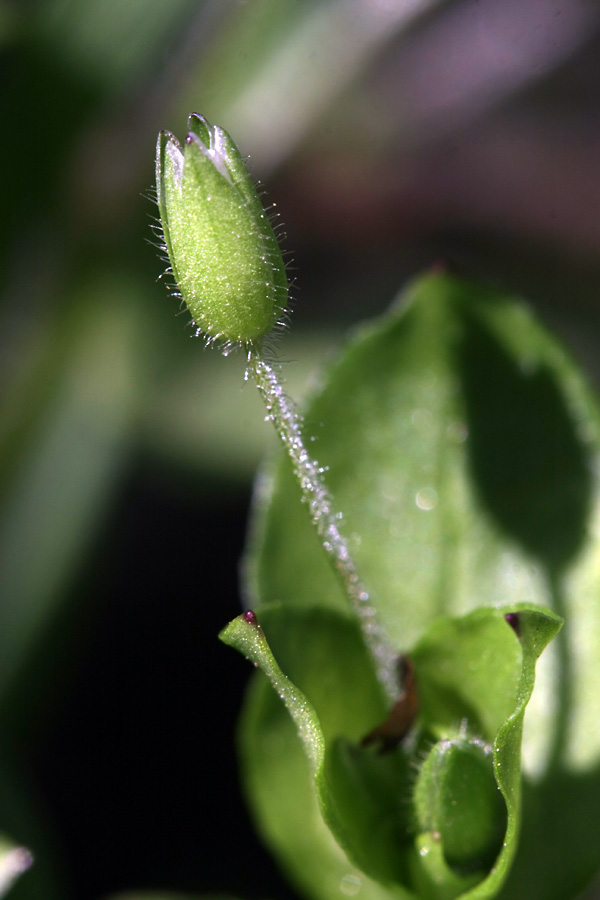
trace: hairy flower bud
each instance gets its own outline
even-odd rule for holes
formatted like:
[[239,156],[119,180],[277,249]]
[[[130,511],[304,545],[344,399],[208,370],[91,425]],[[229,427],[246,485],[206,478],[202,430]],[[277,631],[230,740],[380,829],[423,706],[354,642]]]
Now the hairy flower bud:
[[198,328],[210,340],[221,340],[228,346],[235,344],[251,345],[271,331],[284,312],[288,294],[288,284],[281,252],[272,227],[237,148],[226,132],[217,126],[211,126],[203,117],[193,114],[189,119],[185,148],[170,132],[160,132],[157,145],[156,175],[158,203],[165,245],[178,288]]
[[458,738],[452,740],[443,740],[435,743],[422,766],[415,784],[414,802],[420,869],[413,872],[424,896],[451,898],[462,894],[469,882],[477,883],[489,869],[500,851],[506,828],[506,806],[495,779],[492,760],[493,750],[481,741]]

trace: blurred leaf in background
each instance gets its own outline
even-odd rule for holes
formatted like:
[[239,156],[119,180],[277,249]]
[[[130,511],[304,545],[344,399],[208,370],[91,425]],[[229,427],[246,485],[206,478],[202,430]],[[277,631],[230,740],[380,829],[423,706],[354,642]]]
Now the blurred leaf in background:
[[246,668],[216,643],[216,632],[239,611],[236,574],[253,471],[269,438],[257,402],[243,383],[243,361],[205,355],[157,277],[162,273],[151,240],[153,150],[158,129],[179,130],[193,109],[230,131],[286,220],[296,303],[294,333],[279,345],[294,392],[347,324],[384,309],[406,277],[440,257],[453,260],[469,272],[527,295],[581,352],[595,374],[599,330],[597,288],[600,270],[599,161],[600,10],[591,3],[554,0],[212,0],[1,0],[0,27],[4,222],[0,319],[0,714],[4,728],[0,759],[0,826],[12,839],[35,846],[37,865],[14,889],[14,898],[69,896],[84,900],[139,887],[290,897],[250,830],[236,786],[232,731]]

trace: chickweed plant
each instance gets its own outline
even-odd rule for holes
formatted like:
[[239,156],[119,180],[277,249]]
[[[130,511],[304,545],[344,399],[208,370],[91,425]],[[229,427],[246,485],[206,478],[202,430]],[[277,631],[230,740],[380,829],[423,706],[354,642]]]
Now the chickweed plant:
[[301,417],[286,393],[273,354],[273,335],[288,319],[288,280],[275,232],[236,146],[225,131],[192,114],[184,144],[165,131],[158,138],[156,178],[163,248],[179,295],[206,344],[246,354],[246,378],[254,380],[286,453],[272,464],[268,487],[260,492],[250,532],[245,590],[250,606],[219,635],[258,667],[240,723],[240,759],[245,789],[260,833],[301,894],[319,900],[356,896],[362,900],[557,899],[576,897],[597,870],[600,844],[594,819],[600,796],[600,698],[600,640],[598,543],[600,422],[594,399],[568,355],[516,297],[436,271],[416,280],[384,316],[353,334]]

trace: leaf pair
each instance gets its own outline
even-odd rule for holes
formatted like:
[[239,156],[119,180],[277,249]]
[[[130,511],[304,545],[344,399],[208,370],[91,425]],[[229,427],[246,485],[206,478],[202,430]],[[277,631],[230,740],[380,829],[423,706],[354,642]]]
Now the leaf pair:
[[[300,787],[318,803],[321,816],[355,868],[391,890],[390,896],[415,896],[444,900],[464,895],[480,899],[494,896],[514,854],[519,805],[520,755],[523,715],[533,688],[535,659],[560,628],[560,620],[549,611],[525,609],[507,616],[518,620],[518,636],[501,609],[481,609],[460,619],[439,620],[416,648],[413,655],[421,706],[417,738],[409,750],[382,756],[360,747],[353,738],[369,717],[369,691],[376,695],[378,689],[357,633],[351,638],[348,623],[334,614],[313,617],[313,643],[330,665],[326,687],[342,700],[356,668],[365,678],[362,692],[357,684],[356,706],[346,706],[347,721],[334,736],[324,703],[324,725],[307,697],[281,671],[253,614],[238,616],[221,634],[222,640],[238,649],[264,672],[290,714],[309,764],[307,769],[298,765],[297,753],[290,752],[290,734],[269,686],[259,681],[249,707],[250,767],[257,769],[259,802],[264,801],[267,820],[274,815],[274,831],[281,838],[279,818],[283,813],[292,829],[307,834],[312,821],[288,801]],[[322,666],[313,668],[313,696],[326,699],[316,685]],[[303,626],[306,615],[292,615],[288,626]],[[338,654],[337,645],[342,639],[350,653]],[[278,790],[292,774],[295,785]],[[349,874],[340,876],[337,892],[343,885]],[[270,624],[281,617],[265,614]],[[326,868],[336,871],[337,858]],[[398,894],[394,886],[407,889]]]
[[[315,750],[310,769],[290,717],[266,681],[255,679],[242,721],[242,754],[248,792],[262,833],[299,888],[324,900],[342,893],[372,899],[419,896],[441,900],[457,897],[563,898],[574,896],[598,866],[598,840],[591,823],[600,795],[598,730],[600,647],[597,544],[591,526],[599,510],[594,475],[600,442],[597,412],[585,384],[566,355],[519,303],[494,291],[482,291],[443,274],[417,282],[402,305],[351,340],[308,410],[305,424],[344,519],[341,523],[390,643],[414,661],[420,704],[419,719],[405,747],[381,757],[359,742],[390,713],[341,588],[324,557],[283,460],[255,517],[249,572],[251,600],[287,681],[288,703],[301,728],[310,730]],[[523,808],[519,806],[522,716],[532,690],[535,659],[559,628],[557,615],[566,617],[567,626],[542,659],[540,684],[531,703],[525,735]],[[225,636],[249,655],[257,653],[243,636],[257,626],[240,619]],[[254,659],[274,679],[274,658],[264,649]],[[486,786],[491,771],[504,799],[498,808]],[[502,888],[514,853],[517,861]]]

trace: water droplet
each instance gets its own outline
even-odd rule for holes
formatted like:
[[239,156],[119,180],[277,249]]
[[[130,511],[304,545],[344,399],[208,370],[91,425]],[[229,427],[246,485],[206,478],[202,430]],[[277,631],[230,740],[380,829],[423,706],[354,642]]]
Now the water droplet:
[[426,487],[421,489],[417,492],[415,500],[416,504],[421,510],[428,511],[434,509],[437,504],[438,497],[437,492],[432,488]]
[[354,875],[345,875],[341,880],[340,885],[341,892],[347,896],[355,896],[360,891],[362,884],[361,879]]

